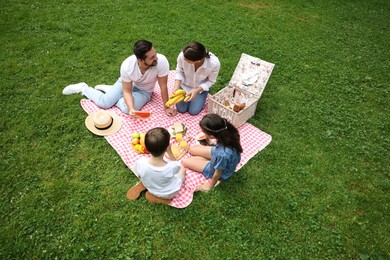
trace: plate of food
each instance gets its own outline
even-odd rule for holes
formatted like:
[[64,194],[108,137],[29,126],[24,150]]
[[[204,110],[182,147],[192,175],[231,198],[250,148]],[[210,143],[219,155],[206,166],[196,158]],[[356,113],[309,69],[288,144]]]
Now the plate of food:
[[176,134],[181,133],[181,135],[184,135],[187,131],[187,127],[183,124],[185,123],[179,122],[177,122],[175,123],[167,129],[170,134],[172,138],[176,138]]

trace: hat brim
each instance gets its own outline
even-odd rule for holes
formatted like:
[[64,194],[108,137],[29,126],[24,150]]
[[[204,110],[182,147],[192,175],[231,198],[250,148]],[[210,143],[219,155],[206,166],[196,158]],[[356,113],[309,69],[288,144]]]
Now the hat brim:
[[113,119],[113,124],[107,129],[99,129],[95,127],[93,119],[95,114],[101,111],[99,111],[89,114],[85,120],[85,124],[88,130],[97,135],[101,136],[105,136],[113,134],[119,131],[122,125],[122,118],[112,111],[104,110],[109,113]]

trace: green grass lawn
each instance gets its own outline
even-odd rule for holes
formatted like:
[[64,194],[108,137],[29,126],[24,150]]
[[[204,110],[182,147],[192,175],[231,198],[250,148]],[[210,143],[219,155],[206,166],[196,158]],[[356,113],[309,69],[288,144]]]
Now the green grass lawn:
[[[81,0],[49,1],[3,0],[0,9],[0,120],[0,171],[2,220],[0,227],[0,259],[178,259],[390,259],[390,173],[389,161],[390,1],[324,1],[294,0],[236,1],[176,0],[159,1]],[[174,70],[177,55],[185,44],[194,40],[201,42],[220,58],[222,68],[212,93],[224,88],[230,79],[242,52],[275,63],[275,68],[250,123],[273,136],[273,142],[254,157],[233,177],[208,193],[197,193],[192,203],[185,210],[149,203],[143,197],[134,202],[127,201],[125,193],[137,179],[105,139],[92,135],[84,126],[85,113],[79,103],[81,95],[64,96],[60,93],[67,84],[84,81],[90,85],[115,83],[121,63],[131,52],[133,42],[142,38],[152,41],[158,52],[165,54]]]

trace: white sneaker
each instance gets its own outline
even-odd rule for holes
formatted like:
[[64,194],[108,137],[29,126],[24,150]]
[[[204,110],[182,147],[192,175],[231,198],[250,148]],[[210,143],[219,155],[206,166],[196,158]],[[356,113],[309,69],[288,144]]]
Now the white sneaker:
[[69,95],[78,93],[82,93],[83,90],[89,86],[86,83],[82,82],[81,83],[73,84],[67,86],[63,89],[62,94],[65,95]]
[[112,85],[96,85],[94,88],[97,90],[99,90],[106,93],[107,92],[112,88]]

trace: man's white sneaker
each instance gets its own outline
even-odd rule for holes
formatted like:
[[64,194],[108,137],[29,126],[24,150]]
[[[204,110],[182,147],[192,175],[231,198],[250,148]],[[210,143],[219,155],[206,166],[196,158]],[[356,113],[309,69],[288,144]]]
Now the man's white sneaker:
[[97,90],[99,90],[106,93],[107,92],[112,88],[112,85],[96,85],[94,88]]
[[63,89],[62,94],[65,95],[69,95],[77,93],[82,93],[83,90],[89,86],[86,83],[82,82],[81,83],[73,84],[67,86]]

